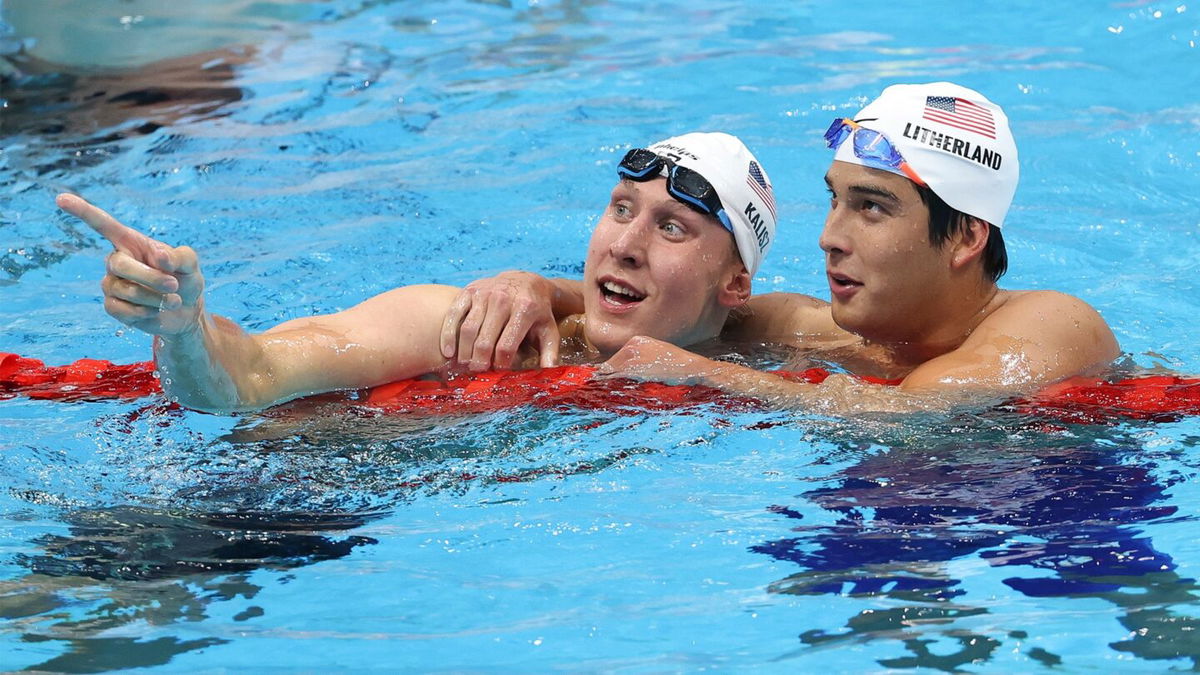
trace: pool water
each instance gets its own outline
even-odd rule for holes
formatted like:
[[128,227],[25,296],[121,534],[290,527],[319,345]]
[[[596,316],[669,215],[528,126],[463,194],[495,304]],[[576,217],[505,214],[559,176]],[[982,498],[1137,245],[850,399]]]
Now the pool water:
[[[69,404],[16,398],[0,402],[0,669],[87,672],[114,670],[662,671],[1155,670],[1200,668],[1197,420],[1051,425],[998,410],[844,421],[807,413],[698,409],[637,413],[516,409],[478,416],[359,418],[329,404],[228,418],[170,409],[162,399]],[[0,349],[60,364],[85,356],[127,362],[149,358],[149,339],[106,318],[96,289],[108,248],[85,227],[53,210],[54,193],[75,190],[137,228],[201,251],[211,307],[253,329],[346,306],[399,284],[462,283],[512,267],[578,277],[586,242],[625,149],[692,129],[721,129],[743,137],[772,175],[781,217],[778,239],[754,287],[828,296],[816,241],[825,211],[823,129],[892,83],[951,79],[984,92],[1008,110],[1022,156],[1022,180],[1005,234],[1011,260],[1005,288],[1056,288],[1085,298],[1110,321],[1132,366],[1200,374],[1200,350],[1192,329],[1200,309],[1200,86],[1200,9],[1181,2],[1041,3],[935,6],[891,3],[573,2],[238,1],[167,3],[105,1],[74,17],[64,1],[1,0],[0,50],[17,69],[0,94]]]

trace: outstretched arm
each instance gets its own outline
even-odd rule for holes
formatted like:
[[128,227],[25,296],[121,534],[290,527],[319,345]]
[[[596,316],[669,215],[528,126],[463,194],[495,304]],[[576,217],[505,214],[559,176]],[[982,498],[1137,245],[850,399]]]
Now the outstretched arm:
[[438,351],[438,331],[441,319],[458,289],[441,286],[415,286],[392,290],[338,314],[293,320],[258,335],[249,335],[232,321],[207,313],[204,303],[204,281],[195,252],[187,247],[172,248],[122,224],[102,210],[73,195],[59,195],[58,206],[87,223],[114,245],[102,284],[106,311],[119,321],[155,336],[155,353],[165,392],[187,407],[215,412],[257,409],[300,396],[342,388],[364,387],[435,371],[446,363]]
[[707,359],[665,342],[646,337],[639,337],[632,340],[599,368],[600,373],[617,377],[713,387],[735,395],[759,399],[774,407],[791,408],[842,415],[875,412],[901,412],[947,407],[953,403],[951,393],[913,393],[897,388],[871,384],[846,375],[832,374],[820,384],[794,381],[773,373],[756,370],[735,364]]
[[1087,304],[1071,296],[1050,292],[1029,292],[1016,297],[981,323],[958,349],[928,361],[914,369],[895,387],[874,386],[843,375],[833,375],[820,385],[789,381],[775,375],[732,364],[709,360],[660,341],[638,337],[605,363],[604,370],[614,375],[644,379],[709,385],[732,393],[756,397],[776,405],[843,414],[878,411],[899,412],[948,407],[956,403],[1025,394],[1067,377],[1100,371],[1119,355],[1118,343],[1101,317]]
[[458,289],[446,286],[422,285],[393,289],[342,312],[293,320],[260,334],[250,335],[231,321],[208,313],[202,314],[196,331],[156,338],[156,358],[166,392],[188,407],[215,412],[260,409],[298,397],[340,389],[363,388],[443,370],[447,364],[438,351],[440,320]]

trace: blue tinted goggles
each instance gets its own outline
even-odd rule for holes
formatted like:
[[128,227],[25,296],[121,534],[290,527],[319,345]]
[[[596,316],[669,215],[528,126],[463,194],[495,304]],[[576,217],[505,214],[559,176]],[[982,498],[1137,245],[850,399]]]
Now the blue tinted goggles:
[[856,157],[870,167],[893,172],[898,171],[918,185],[926,188],[927,184],[917,174],[883,133],[863,127],[849,118],[836,118],[825,133],[825,137],[828,147],[836,150],[853,134],[853,150]]

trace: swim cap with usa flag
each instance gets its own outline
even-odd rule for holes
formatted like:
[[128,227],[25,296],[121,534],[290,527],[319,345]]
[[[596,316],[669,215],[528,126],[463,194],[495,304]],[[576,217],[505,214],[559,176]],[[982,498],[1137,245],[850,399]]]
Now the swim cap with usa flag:
[[[1019,174],[1017,149],[1005,114],[1001,108],[976,91],[948,82],[895,85],[886,88],[881,95],[856,114],[854,121],[864,127],[883,133],[917,175],[950,207],[999,227],[1003,224],[1016,190]],[[874,167],[855,156],[852,143],[846,142],[838,148],[835,160]]]
[[733,228],[732,233],[741,258],[751,276],[755,274],[773,242],[776,226],[776,207],[770,180],[764,169],[747,147],[737,137],[719,132],[696,132],[674,137],[652,144],[647,148],[656,154],[697,172],[708,181],[716,192]]

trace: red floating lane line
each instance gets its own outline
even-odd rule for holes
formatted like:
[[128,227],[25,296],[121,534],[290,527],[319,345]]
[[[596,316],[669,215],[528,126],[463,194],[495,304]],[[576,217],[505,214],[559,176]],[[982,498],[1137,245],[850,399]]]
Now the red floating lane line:
[[[545,409],[575,408],[607,410],[622,414],[672,410],[713,403],[734,410],[761,409],[761,402],[701,386],[685,386],[611,378],[593,379],[594,366],[562,366],[553,368],[522,371],[497,371],[452,377],[444,381],[421,379],[405,380],[373,388],[352,405],[388,413],[413,413],[436,415],[490,412],[526,404]],[[1125,419],[1161,421],[1200,414],[1200,379],[1170,375],[1152,375],[1111,382],[1075,377],[1050,386],[1037,395],[1012,401],[1005,407],[1023,414],[1067,422],[1104,424]],[[64,366],[48,366],[39,360],[0,351],[0,400],[22,396],[38,400],[85,401],[139,398],[161,392],[153,362],[118,364],[96,359],[81,359]],[[812,368],[802,371],[776,371],[788,380],[820,383],[830,375],[827,370]],[[897,384],[896,380],[862,379],[879,384]]]
[[105,360],[81,359],[65,366],[46,366],[42,361],[8,353],[0,353],[0,395],[9,398],[18,395],[36,399],[72,401],[140,398],[160,391],[160,385],[154,374],[154,362],[117,365]]

